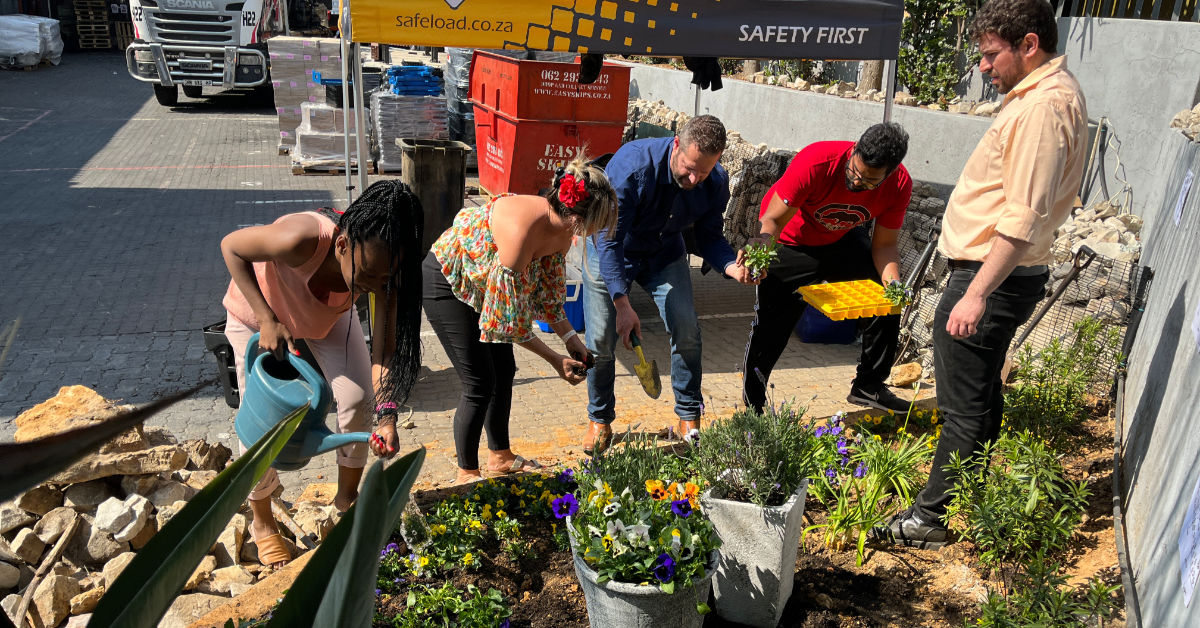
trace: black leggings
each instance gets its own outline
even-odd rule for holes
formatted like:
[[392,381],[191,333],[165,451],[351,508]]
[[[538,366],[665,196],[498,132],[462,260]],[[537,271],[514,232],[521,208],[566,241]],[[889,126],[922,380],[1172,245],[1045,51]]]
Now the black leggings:
[[462,394],[454,416],[454,435],[459,469],[474,470],[479,468],[478,449],[482,431],[486,430],[489,450],[509,450],[509,420],[516,367],[512,345],[507,343],[485,343],[480,341],[479,314],[455,296],[441,271],[441,266],[431,251],[423,263],[424,294],[423,303],[426,315],[461,382]]

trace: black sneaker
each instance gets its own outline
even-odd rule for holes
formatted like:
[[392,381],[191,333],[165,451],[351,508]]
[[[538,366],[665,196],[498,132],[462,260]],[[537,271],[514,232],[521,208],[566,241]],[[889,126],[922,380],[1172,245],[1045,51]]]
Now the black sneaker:
[[921,549],[934,550],[939,549],[948,543],[948,532],[946,528],[936,523],[927,523],[911,508],[893,516],[886,525],[875,526],[871,531],[871,536],[877,541]]
[[881,385],[876,390],[869,390],[855,383],[847,397],[847,401],[855,404],[868,406],[885,411],[890,410],[898,414],[907,413],[911,405],[909,401],[903,399],[892,392],[887,386]]

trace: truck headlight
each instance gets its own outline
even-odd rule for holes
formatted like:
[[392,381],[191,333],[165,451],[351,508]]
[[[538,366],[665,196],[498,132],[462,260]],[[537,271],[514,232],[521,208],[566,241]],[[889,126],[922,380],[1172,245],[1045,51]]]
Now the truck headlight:
[[257,66],[261,66],[263,62],[262,57],[255,55],[239,55],[238,60],[239,65]]
[[148,49],[139,49],[134,51],[134,56],[136,62],[143,63],[154,63],[154,57],[152,51]]

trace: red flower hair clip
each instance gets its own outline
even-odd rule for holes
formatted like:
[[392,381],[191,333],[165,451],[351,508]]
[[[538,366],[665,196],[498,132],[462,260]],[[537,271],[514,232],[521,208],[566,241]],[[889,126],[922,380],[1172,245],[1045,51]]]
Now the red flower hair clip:
[[562,179],[559,188],[558,197],[564,206],[570,208],[574,208],[579,201],[586,200],[589,196],[586,187],[586,182],[584,178],[576,179],[572,174],[567,174]]

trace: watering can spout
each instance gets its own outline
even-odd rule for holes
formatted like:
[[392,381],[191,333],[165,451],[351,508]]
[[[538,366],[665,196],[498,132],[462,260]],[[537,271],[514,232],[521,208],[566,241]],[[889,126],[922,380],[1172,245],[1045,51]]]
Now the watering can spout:
[[345,445],[362,442],[368,442],[370,436],[369,432],[332,433],[325,429],[317,429],[309,432],[301,449],[302,456],[310,457],[333,450]]

